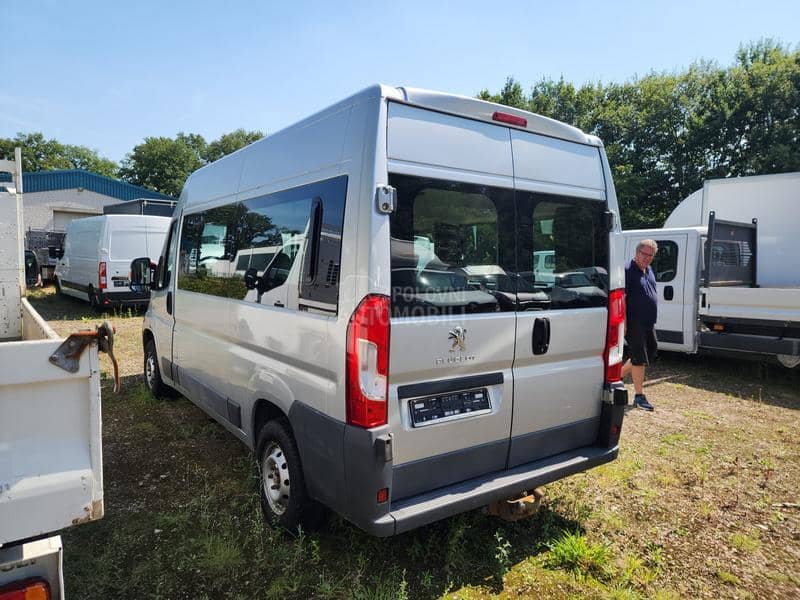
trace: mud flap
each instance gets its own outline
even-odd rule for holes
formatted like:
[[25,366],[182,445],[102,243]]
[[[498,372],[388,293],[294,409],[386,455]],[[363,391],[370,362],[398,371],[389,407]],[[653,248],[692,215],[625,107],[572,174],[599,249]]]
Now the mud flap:
[[604,395],[604,399],[602,405],[599,432],[598,433],[597,445],[601,447],[611,448],[619,444],[625,407],[628,403],[628,393],[623,384],[619,383],[606,389]]

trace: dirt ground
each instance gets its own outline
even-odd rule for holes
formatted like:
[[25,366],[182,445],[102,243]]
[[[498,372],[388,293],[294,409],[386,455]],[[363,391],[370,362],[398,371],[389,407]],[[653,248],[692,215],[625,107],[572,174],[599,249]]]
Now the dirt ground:
[[[165,402],[153,400],[142,385],[141,314],[127,311],[109,317],[117,327],[117,348],[124,388],[116,397],[110,390],[110,363],[103,357],[104,458],[106,518],[64,533],[68,596],[72,598],[434,598],[521,598],[536,597],[647,598],[800,598],[800,371],[726,359],[665,354],[649,372],[646,393],[656,407],[654,414],[632,409],[626,414],[619,457],[615,462],[545,487],[545,503],[537,516],[512,525],[474,511],[385,541],[371,538],[335,516],[319,531],[294,537],[264,527],[258,506],[256,477],[250,454],[241,444],[183,398]],[[61,335],[102,321],[86,304],[42,290],[34,293],[31,302]]]

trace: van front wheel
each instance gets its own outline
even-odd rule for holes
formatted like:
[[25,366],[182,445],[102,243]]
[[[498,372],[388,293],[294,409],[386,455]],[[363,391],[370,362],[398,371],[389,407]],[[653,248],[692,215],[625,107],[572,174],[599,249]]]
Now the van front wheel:
[[144,378],[147,387],[154,397],[161,399],[174,396],[174,391],[164,383],[161,377],[154,340],[150,339],[144,344]]
[[322,519],[322,507],[308,496],[306,489],[298,450],[287,424],[278,420],[266,422],[259,433],[257,447],[257,454],[260,478],[260,492],[262,509],[267,521],[294,532],[300,525],[307,531],[318,527]]

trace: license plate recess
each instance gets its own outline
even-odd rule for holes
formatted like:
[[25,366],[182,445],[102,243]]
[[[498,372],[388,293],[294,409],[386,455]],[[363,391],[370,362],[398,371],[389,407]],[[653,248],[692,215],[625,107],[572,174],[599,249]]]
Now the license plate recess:
[[491,413],[491,402],[487,388],[481,388],[463,391],[453,392],[409,400],[408,404],[412,427],[421,427],[467,417]]

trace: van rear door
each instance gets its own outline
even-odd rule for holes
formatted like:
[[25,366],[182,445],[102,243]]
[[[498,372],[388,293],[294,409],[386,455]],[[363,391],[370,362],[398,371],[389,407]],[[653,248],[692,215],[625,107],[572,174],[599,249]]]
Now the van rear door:
[[516,326],[514,282],[505,274],[514,270],[514,207],[511,151],[509,129],[390,102],[387,141],[389,182],[398,192],[398,203],[390,219],[392,312],[391,329],[389,411],[388,418],[393,434],[393,501],[505,468],[511,427],[513,386],[512,373]]
[[[609,232],[605,225],[606,195],[599,148],[513,130],[511,134],[514,161],[517,216],[517,291],[519,303],[514,364],[514,409],[508,468],[575,448],[592,444],[597,439],[604,372],[603,354],[607,327]],[[537,264],[544,257],[549,258],[552,269],[543,273]]]

